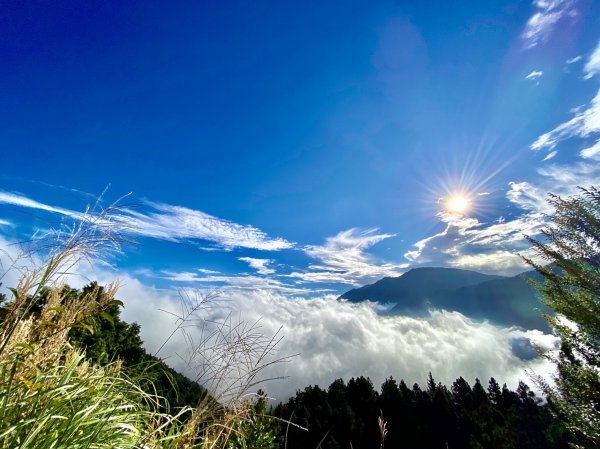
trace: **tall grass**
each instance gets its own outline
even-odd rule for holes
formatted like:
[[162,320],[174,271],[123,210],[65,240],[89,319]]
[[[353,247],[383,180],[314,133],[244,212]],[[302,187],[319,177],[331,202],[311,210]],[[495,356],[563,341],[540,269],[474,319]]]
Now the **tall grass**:
[[[64,228],[40,241],[46,257],[43,264],[29,264],[22,269],[18,284],[10,289],[12,296],[0,326],[0,449],[91,448],[223,448],[231,444],[231,435],[235,435],[235,441],[244,441],[244,431],[253,420],[254,401],[246,394],[257,382],[257,374],[272,362],[266,362],[278,341],[278,337],[266,338],[257,332],[257,327],[225,321],[197,343],[193,353],[197,365],[202,371],[197,375],[198,380],[208,379],[224,393],[224,401],[208,394],[200,403],[179,410],[175,415],[161,412],[170,408],[164,406],[164,399],[140,388],[136,381],[128,377],[119,361],[103,366],[93,364],[86,360],[84,351],[73,347],[68,340],[69,331],[75,326],[93,331],[88,320],[114,302],[118,287],[117,281],[105,287],[102,296],[93,291],[83,295],[66,295],[64,287],[65,275],[83,260],[96,261],[119,250],[128,225],[116,206],[100,210],[89,210],[76,218],[76,224],[65,232]],[[183,331],[201,303],[197,303],[180,317],[180,323],[174,331]],[[41,301],[42,291],[46,299]]]

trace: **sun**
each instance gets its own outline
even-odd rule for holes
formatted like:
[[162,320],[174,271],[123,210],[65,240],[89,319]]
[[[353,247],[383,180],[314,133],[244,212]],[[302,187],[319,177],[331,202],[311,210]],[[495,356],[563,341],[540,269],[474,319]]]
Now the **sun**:
[[454,193],[447,196],[443,201],[443,207],[445,212],[455,215],[465,215],[471,210],[472,204],[471,198],[467,194],[461,193]]

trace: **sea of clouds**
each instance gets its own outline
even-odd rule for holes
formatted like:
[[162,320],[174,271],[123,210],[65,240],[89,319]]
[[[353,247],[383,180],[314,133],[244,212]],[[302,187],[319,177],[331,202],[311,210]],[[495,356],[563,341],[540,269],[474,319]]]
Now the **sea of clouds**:
[[[332,295],[309,299],[288,297],[268,290],[247,291],[226,290],[219,293],[219,297],[201,305],[180,330],[171,335],[180,322],[176,319],[199,298],[203,298],[206,292],[176,289],[160,289],[143,282],[135,275],[83,264],[75,268],[67,280],[72,286],[79,287],[94,279],[102,285],[119,278],[120,288],[118,296],[124,303],[122,316],[126,321],[139,323],[146,348],[192,378],[207,379],[206,366],[190,348],[203,341],[212,346],[212,363],[224,362],[215,355],[214,342],[224,345],[231,342],[218,333],[223,329],[244,334],[252,342],[265,345],[273,335],[279,343],[261,362],[266,364],[288,356],[293,357],[267,366],[257,374],[257,379],[278,378],[255,386],[263,389],[276,401],[283,400],[309,385],[327,386],[335,379],[368,376],[376,388],[389,376],[404,380],[410,385],[417,382],[423,385],[430,370],[437,381],[449,384],[461,375],[471,383],[477,377],[485,383],[491,377],[514,388],[520,379],[531,384],[527,370],[549,377],[553,368],[545,358],[524,356],[534,345],[544,350],[556,349],[557,337],[534,330],[498,327],[486,322],[476,322],[456,312],[431,309],[429,317],[387,316],[378,314],[381,309],[377,304],[368,302],[356,304],[338,300]],[[0,257],[5,273],[1,281],[4,286],[14,285],[18,278],[18,269],[7,270],[11,264],[9,258],[16,250],[7,240],[1,240],[0,245],[4,250]],[[234,376],[240,372],[221,370],[221,374]],[[219,383],[214,389],[236,386],[232,384]],[[262,354],[250,352],[251,357],[257,358]]]

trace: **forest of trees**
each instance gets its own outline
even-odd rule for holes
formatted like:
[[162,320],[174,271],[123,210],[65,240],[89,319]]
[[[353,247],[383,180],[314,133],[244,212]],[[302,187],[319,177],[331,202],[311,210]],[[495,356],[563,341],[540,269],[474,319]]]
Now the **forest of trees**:
[[315,448],[333,449],[344,448],[365,449],[375,447],[381,440],[378,416],[386,422],[385,448],[433,449],[437,448],[468,449],[476,448],[505,449],[568,448],[565,427],[553,417],[549,409],[552,405],[534,394],[525,383],[520,383],[516,392],[499,385],[493,377],[486,388],[477,379],[472,386],[461,376],[449,387],[436,383],[430,373],[425,389],[416,384],[410,388],[402,381],[398,382],[390,376],[382,385],[379,393],[366,377],[353,378],[346,383],[339,378],[325,390],[317,386],[309,386],[287,402],[276,407],[273,412],[278,417],[292,421],[309,430],[305,431],[296,427],[283,425],[282,432],[288,432],[287,445],[288,449]]

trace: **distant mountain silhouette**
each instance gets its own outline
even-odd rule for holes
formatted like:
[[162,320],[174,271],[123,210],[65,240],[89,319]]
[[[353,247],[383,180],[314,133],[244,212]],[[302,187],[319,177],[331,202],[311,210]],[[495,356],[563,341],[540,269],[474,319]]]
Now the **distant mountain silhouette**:
[[346,292],[340,298],[355,302],[371,300],[383,303],[396,303],[389,313],[396,315],[425,315],[429,308],[443,309],[451,311],[457,311],[473,319],[486,319],[493,323],[507,326],[515,325],[530,329],[549,331],[549,327],[541,313],[550,311],[538,299],[535,289],[526,281],[525,277],[537,278],[537,273],[533,271],[512,277],[487,275],[473,271],[447,268],[415,268],[398,277],[386,277],[372,284]]
[[486,281],[501,279],[501,276],[486,275],[474,271],[446,268],[429,268],[417,268],[410,270],[399,277],[386,277],[372,284],[359,288],[351,290],[343,294],[341,298],[356,302],[368,299],[384,303],[393,302],[398,303],[399,311],[411,309],[420,310],[433,295],[454,290],[463,287],[476,285]]

